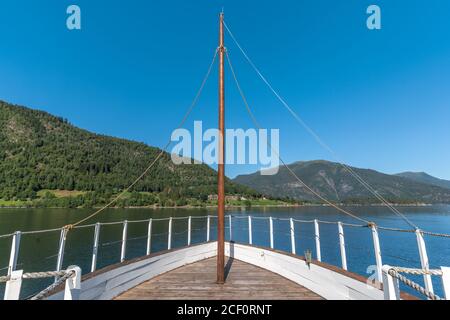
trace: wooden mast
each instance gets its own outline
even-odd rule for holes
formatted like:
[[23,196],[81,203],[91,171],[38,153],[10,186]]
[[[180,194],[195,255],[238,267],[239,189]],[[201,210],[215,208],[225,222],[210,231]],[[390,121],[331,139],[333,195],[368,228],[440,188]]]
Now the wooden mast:
[[225,93],[224,70],[224,57],[225,53],[224,40],[224,15],[222,12],[219,17],[219,98],[219,139],[218,143],[219,145],[218,154],[219,158],[218,171],[218,219],[217,226],[218,230],[217,245],[217,283],[222,284],[225,282],[225,255],[224,253],[225,249],[224,244],[225,228],[225,185],[224,187],[225,179],[224,169],[225,151],[224,145],[225,117]]

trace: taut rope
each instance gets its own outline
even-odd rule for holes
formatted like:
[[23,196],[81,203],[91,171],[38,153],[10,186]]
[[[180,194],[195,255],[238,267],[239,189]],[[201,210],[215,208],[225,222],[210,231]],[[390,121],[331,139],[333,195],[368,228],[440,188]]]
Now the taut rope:
[[[295,173],[284,161],[278,153],[272,146],[269,141],[267,143],[270,148],[271,148],[272,152],[276,154],[280,161],[283,165],[295,179],[299,182],[314,195],[320,199],[340,212],[345,214],[351,217],[367,224],[368,225],[372,223],[367,220],[359,217],[349,211],[342,208],[333,203],[321,195],[309,186],[295,174]],[[259,123],[250,108],[246,98],[240,85],[233,67],[229,56],[228,51],[226,53],[227,59],[234,79],[238,90],[244,103],[248,113],[249,113],[250,117],[254,124],[258,129],[263,129]]]
[[[104,206],[85,218],[80,220],[75,223],[64,226],[64,228],[68,231],[82,223],[88,220],[102,212],[119,200],[121,198],[130,190],[149,172],[162,156],[166,153],[168,148],[172,142],[170,138],[165,146],[154,160],[150,164],[139,177],[138,177],[125,189],[108,203]],[[180,123],[177,127],[177,129],[181,128],[188,118],[199,99],[205,85],[208,79],[217,56],[217,48],[216,50],[211,63],[206,74],[196,95],[194,99],[186,113]]]
[[[318,135],[315,131],[306,124],[273,87],[264,76],[249,57],[236,39],[231,31],[228,27],[224,21],[224,26],[239,49],[245,58],[258,75],[282,104],[291,114],[296,120],[302,126],[310,133],[321,146],[329,152],[336,158],[338,158],[336,154]],[[407,217],[394,207],[381,195],[368,184],[364,179],[348,166],[343,163],[339,160],[339,164],[343,167],[359,182],[372,194],[392,211],[397,215],[401,217],[405,222],[415,229],[419,228],[410,221]]]
[[[432,300],[443,300],[442,298],[432,292],[429,291],[418,284],[410,280],[404,276],[399,273],[401,271],[403,272],[408,269],[402,268],[393,268],[388,271],[388,274],[397,279],[406,285],[410,287]],[[411,274],[415,274],[417,273],[407,272]],[[424,273],[418,273],[421,274],[426,274]]]

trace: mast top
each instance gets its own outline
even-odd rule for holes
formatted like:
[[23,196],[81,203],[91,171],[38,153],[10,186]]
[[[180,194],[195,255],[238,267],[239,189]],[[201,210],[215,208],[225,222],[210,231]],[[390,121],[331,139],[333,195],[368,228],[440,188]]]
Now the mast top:
[[224,37],[224,16],[223,9],[222,7],[222,11],[219,15],[219,46],[218,48],[222,53],[225,52]]

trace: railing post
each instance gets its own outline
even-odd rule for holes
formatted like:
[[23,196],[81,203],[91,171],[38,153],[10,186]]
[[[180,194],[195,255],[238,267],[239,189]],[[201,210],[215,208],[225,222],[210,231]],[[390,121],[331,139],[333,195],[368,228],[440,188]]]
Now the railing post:
[[274,249],[274,243],[273,226],[273,219],[271,216],[269,219],[269,225],[270,241],[270,248],[273,249]]
[[4,300],[19,300],[20,296],[21,287],[22,281],[23,270],[14,270],[9,274],[10,278],[10,279],[6,284],[4,296]]
[[146,255],[150,255],[151,251],[151,243],[152,227],[152,219],[150,219],[148,225],[147,242],[147,244]]
[[393,277],[389,274],[389,269],[390,271],[391,267],[392,266],[386,265],[382,267],[383,281],[383,285],[384,299],[387,300],[400,300],[400,295],[399,284],[398,279],[397,279]]
[[248,228],[249,236],[248,234],[249,238],[249,243],[251,246],[253,242],[252,239],[252,218],[249,214],[248,219]]
[[121,249],[121,257],[120,261],[122,262],[125,261],[126,253],[127,234],[128,225],[128,221],[126,219],[123,224],[122,244]]
[[[56,269],[56,271],[61,271],[63,263],[65,246],[66,238],[67,233],[68,229],[64,228],[61,229],[60,237],[58,253]],[[55,278],[55,282],[57,279],[58,278]]]
[[96,223],[94,232],[94,236],[93,251],[92,255],[91,272],[93,272],[96,270],[98,251],[98,247],[100,231],[101,224],[100,223]]
[[314,222],[315,235],[316,253],[316,257],[317,261],[321,261],[321,253],[320,238],[319,223],[317,219],[315,219]]
[[17,270],[16,269],[18,257],[20,245],[21,236],[21,232],[20,231],[16,231],[13,236],[12,239],[11,249],[9,262],[8,269],[8,275],[11,275],[13,271]]
[[232,216],[230,213],[229,218],[229,236],[231,242],[232,240]]
[[64,300],[79,300],[80,296],[81,286],[81,269],[77,266],[72,266],[68,267],[67,272],[71,271],[75,272],[74,275],[67,279],[65,283]]
[[211,218],[209,214],[207,217],[207,242],[211,241],[210,240],[210,222]]
[[[422,231],[418,229],[416,231],[416,235],[418,247],[422,269],[427,270],[429,270],[429,262],[426,248],[424,240]],[[427,274],[424,275],[424,280],[425,288],[429,291],[433,293],[433,287],[431,277],[431,275]]]
[[191,228],[192,218],[190,215],[188,218],[188,238],[187,245],[190,246],[191,244]]
[[290,230],[291,244],[291,248],[292,254],[296,254],[295,237],[295,231],[294,222],[292,218],[290,218]]
[[382,272],[382,258],[380,245],[379,238],[378,230],[376,225],[372,223],[371,228],[372,233],[374,248],[374,252],[376,261],[377,271],[377,279],[379,283],[382,283],[383,279]]
[[338,222],[339,240],[340,244],[340,248],[342,264],[342,268],[345,270],[347,270],[347,260],[346,255],[345,240],[344,235],[343,226],[341,222]]
[[450,267],[441,267],[442,273],[443,273],[441,279],[442,279],[442,283],[444,294],[444,296],[446,300],[450,300]]
[[169,220],[168,233],[168,250],[171,250],[172,244],[171,245],[172,239],[172,223],[173,219],[171,216]]

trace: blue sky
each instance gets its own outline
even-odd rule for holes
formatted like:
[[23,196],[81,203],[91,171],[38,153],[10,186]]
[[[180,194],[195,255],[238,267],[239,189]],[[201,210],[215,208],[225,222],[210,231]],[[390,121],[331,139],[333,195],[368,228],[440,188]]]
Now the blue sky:
[[[190,103],[210,62],[217,43],[217,14],[224,5],[227,23],[253,60],[296,112],[332,147],[342,160],[351,165],[391,173],[409,170],[427,172],[438,177],[450,179],[450,2],[438,0],[418,1],[351,0],[341,1],[309,0],[276,1],[254,0],[176,0],[141,1],[83,0],[7,0],[0,2],[0,99],[42,110],[68,118],[74,125],[96,132],[140,141],[157,146],[163,146]],[[322,149],[292,118],[257,77],[228,37],[227,46],[247,97],[262,125],[267,128],[280,128],[281,153],[286,162],[316,159],[335,160],[327,151]],[[191,128],[194,120],[204,120],[204,127],[215,127],[217,122],[217,73],[215,69],[199,103],[186,128]],[[233,128],[252,128],[228,71],[227,80],[227,126]],[[65,25],[66,9],[69,4],[78,4],[82,11],[82,31],[68,31]],[[369,31],[366,27],[366,8],[371,4],[378,4],[382,11],[382,31]],[[227,175],[233,177],[238,174],[257,170],[255,166],[234,166],[227,167]]]

